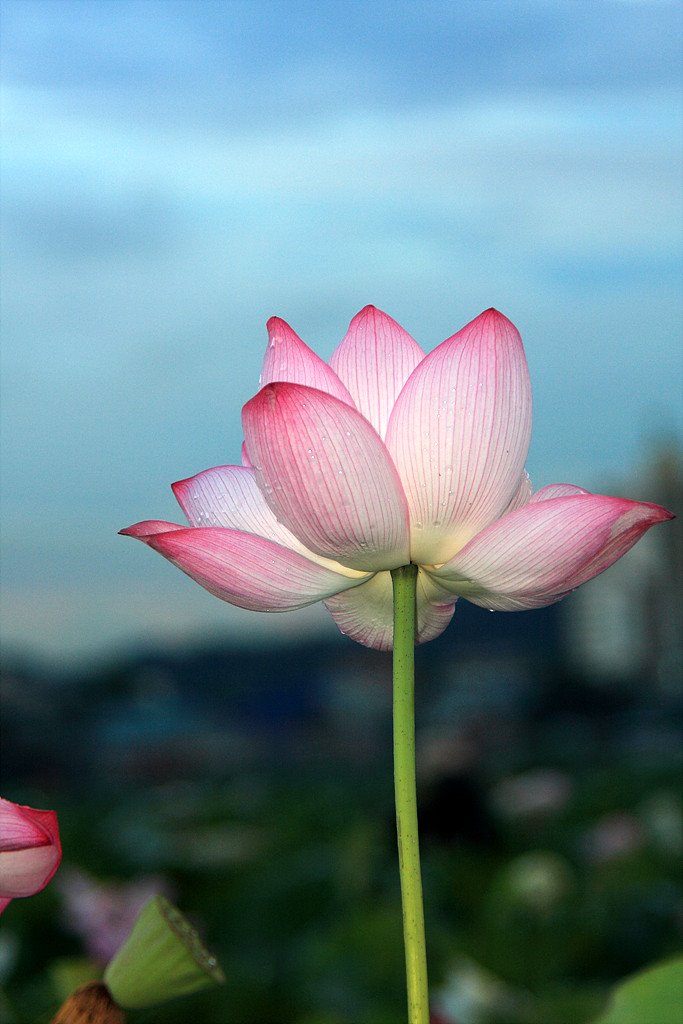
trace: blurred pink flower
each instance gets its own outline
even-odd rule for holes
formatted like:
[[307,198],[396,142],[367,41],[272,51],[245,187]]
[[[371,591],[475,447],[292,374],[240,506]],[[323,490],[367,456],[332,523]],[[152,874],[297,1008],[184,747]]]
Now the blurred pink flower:
[[437,1011],[432,1011],[430,1015],[430,1024],[458,1024],[454,1017],[448,1017]]
[[154,895],[167,893],[167,887],[163,880],[154,876],[142,878],[129,883],[100,883],[77,868],[60,874],[59,887],[65,901],[65,915],[69,927],[83,939],[87,955],[105,967],[127,938],[142,908]]
[[39,810],[0,798],[0,913],[13,898],[32,896],[44,888],[57,870],[62,856],[56,812]]
[[542,768],[527,771],[518,775],[504,778],[495,788],[492,794],[492,801],[496,810],[506,817],[512,818],[521,817],[543,817],[563,810],[573,795],[574,786],[571,778],[567,773],[551,768]]
[[595,863],[606,863],[633,854],[643,847],[645,840],[643,825],[635,815],[625,812],[613,812],[602,817],[583,837],[582,850],[587,859]]
[[419,565],[417,627],[419,643],[437,637],[450,621],[458,595],[491,610],[523,610],[551,604],[613,564],[654,524],[673,517],[661,506],[592,494],[572,484],[553,484],[533,493],[524,467],[531,431],[531,395],[528,369],[520,335],[510,321],[491,308],[427,355],[397,322],[370,305],[356,315],[328,366],[280,318],[271,318],[259,393],[242,410],[245,439],[243,465],[213,468],[174,485],[174,492],[191,526],[149,520],[120,531],[150,545],[216,596],[241,607],[259,611],[286,611],[324,600],[340,629],[358,642],[381,650],[392,647],[392,569],[412,561]]

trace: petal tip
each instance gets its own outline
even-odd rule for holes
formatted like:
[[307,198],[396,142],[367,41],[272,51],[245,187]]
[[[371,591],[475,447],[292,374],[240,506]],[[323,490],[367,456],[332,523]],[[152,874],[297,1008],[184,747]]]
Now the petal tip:
[[490,307],[483,311],[476,319],[482,322],[493,324],[499,324],[502,326],[511,327],[516,333],[517,329],[512,321],[504,314],[494,307]]
[[270,345],[282,340],[282,336],[286,333],[293,334],[293,330],[285,320],[278,316],[271,316],[266,323],[266,327]]
[[137,528],[140,525],[138,524],[122,529],[118,531],[118,535],[136,537],[134,538],[139,538],[141,535]]
[[659,522],[669,521],[677,518],[676,514],[663,506],[652,504],[650,506],[652,510],[653,521],[653,525]]
[[643,525],[644,530],[659,523],[669,521],[676,518],[676,514],[663,506],[650,502],[635,501],[631,499],[615,498],[611,500],[622,504],[627,515],[630,512],[639,516],[639,520]]
[[173,493],[176,497],[184,492],[189,484],[193,477],[184,478],[174,482],[170,485]]
[[282,387],[284,382],[270,382],[263,385],[256,394],[246,402],[242,409],[242,416],[244,421],[245,415],[261,407],[265,403],[271,407],[276,404],[278,392]]
[[358,327],[364,320],[371,318],[388,316],[372,304],[367,304],[353,316],[350,322],[350,327]]
[[118,535],[128,536],[141,540],[146,543],[150,543],[151,538],[159,534],[178,531],[186,528],[176,524],[164,521],[150,520],[137,523],[118,531]]

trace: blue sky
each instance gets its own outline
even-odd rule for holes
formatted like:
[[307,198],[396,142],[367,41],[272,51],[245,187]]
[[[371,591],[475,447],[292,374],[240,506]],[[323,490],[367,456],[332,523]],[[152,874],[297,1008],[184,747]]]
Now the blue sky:
[[529,465],[535,484],[565,480],[646,500],[647,445],[656,437],[683,437],[680,377],[683,136],[680,63],[683,6],[663,0],[496,2],[175,2],[171,0],[9,0],[3,3],[2,444],[3,629],[8,643],[70,658],[163,637],[185,638],[205,631],[289,637],[308,629],[333,630],[321,610],[263,618],[216,602],[149,551],[115,535],[120,527],[142,518],[178,518],[168,484],[209,466],[239,460],[240,408],[256,389],[268,315],[281,314],[322,356],[329,356],[354,313],[369,301],[388,311],[428,350],[491,304],[514,320],[524,336],[534,384],[535,422]]

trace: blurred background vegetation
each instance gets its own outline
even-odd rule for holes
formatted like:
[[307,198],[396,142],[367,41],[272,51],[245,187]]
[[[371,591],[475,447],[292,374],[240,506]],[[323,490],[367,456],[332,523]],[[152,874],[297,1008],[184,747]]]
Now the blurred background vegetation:
[[[130,1017],[133,1024],[193,1021],[220,1024],[396,1024],[403,1019],[403,959],[392,803],[390,658],[340,639],[248,649],[219,645],[138,654],[93,672],[63,674],[7,658],[3,675],[3,777],[12,782],[12,799],[58,809],[65,853],[61,870],[42,895],[10,905],[0,932],[0,968],[8,1022],[48,1021],[73,968],[70,957],[106,964],[150,893],[165,892],[194,921],[225,968],[226,987]],[[559,605],[535,612],[492,615],[461,601],[447,634],[419,650],[417,698],[419,783],[431,983],[436,1019],[459,1024],[582,1024],[602,1009],[609,987],[624,975],[676,951],[683,922],[683,810],[679,785],[683,746],[677,606],[680,610],[680,530],[655,531],[636,554]],[[658,499],[675,499],[681,481],[667,460],[659,465]],[[653,592],[664,610],[653,628]],[[629,668],[623,667],[624,630],[628,630]],[[627,620],[618,610],[625,601],[632,606]]]

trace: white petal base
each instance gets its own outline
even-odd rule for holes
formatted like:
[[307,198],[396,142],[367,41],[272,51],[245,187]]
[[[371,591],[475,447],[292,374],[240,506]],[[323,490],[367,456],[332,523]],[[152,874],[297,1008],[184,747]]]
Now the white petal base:
[[[393,590],[390,572],[380,572],[364,583],[326,600],[325,604],[341,631],[355,641],[371,648],[387,651],[393,648]],[[455,597],[448,598],[449,604],[435,604],[427,599],[427,587],[434,594],[434,589],[420,568],[417,583],[417,643],[423,643],[440,635],[449,623],[454,613]]]

